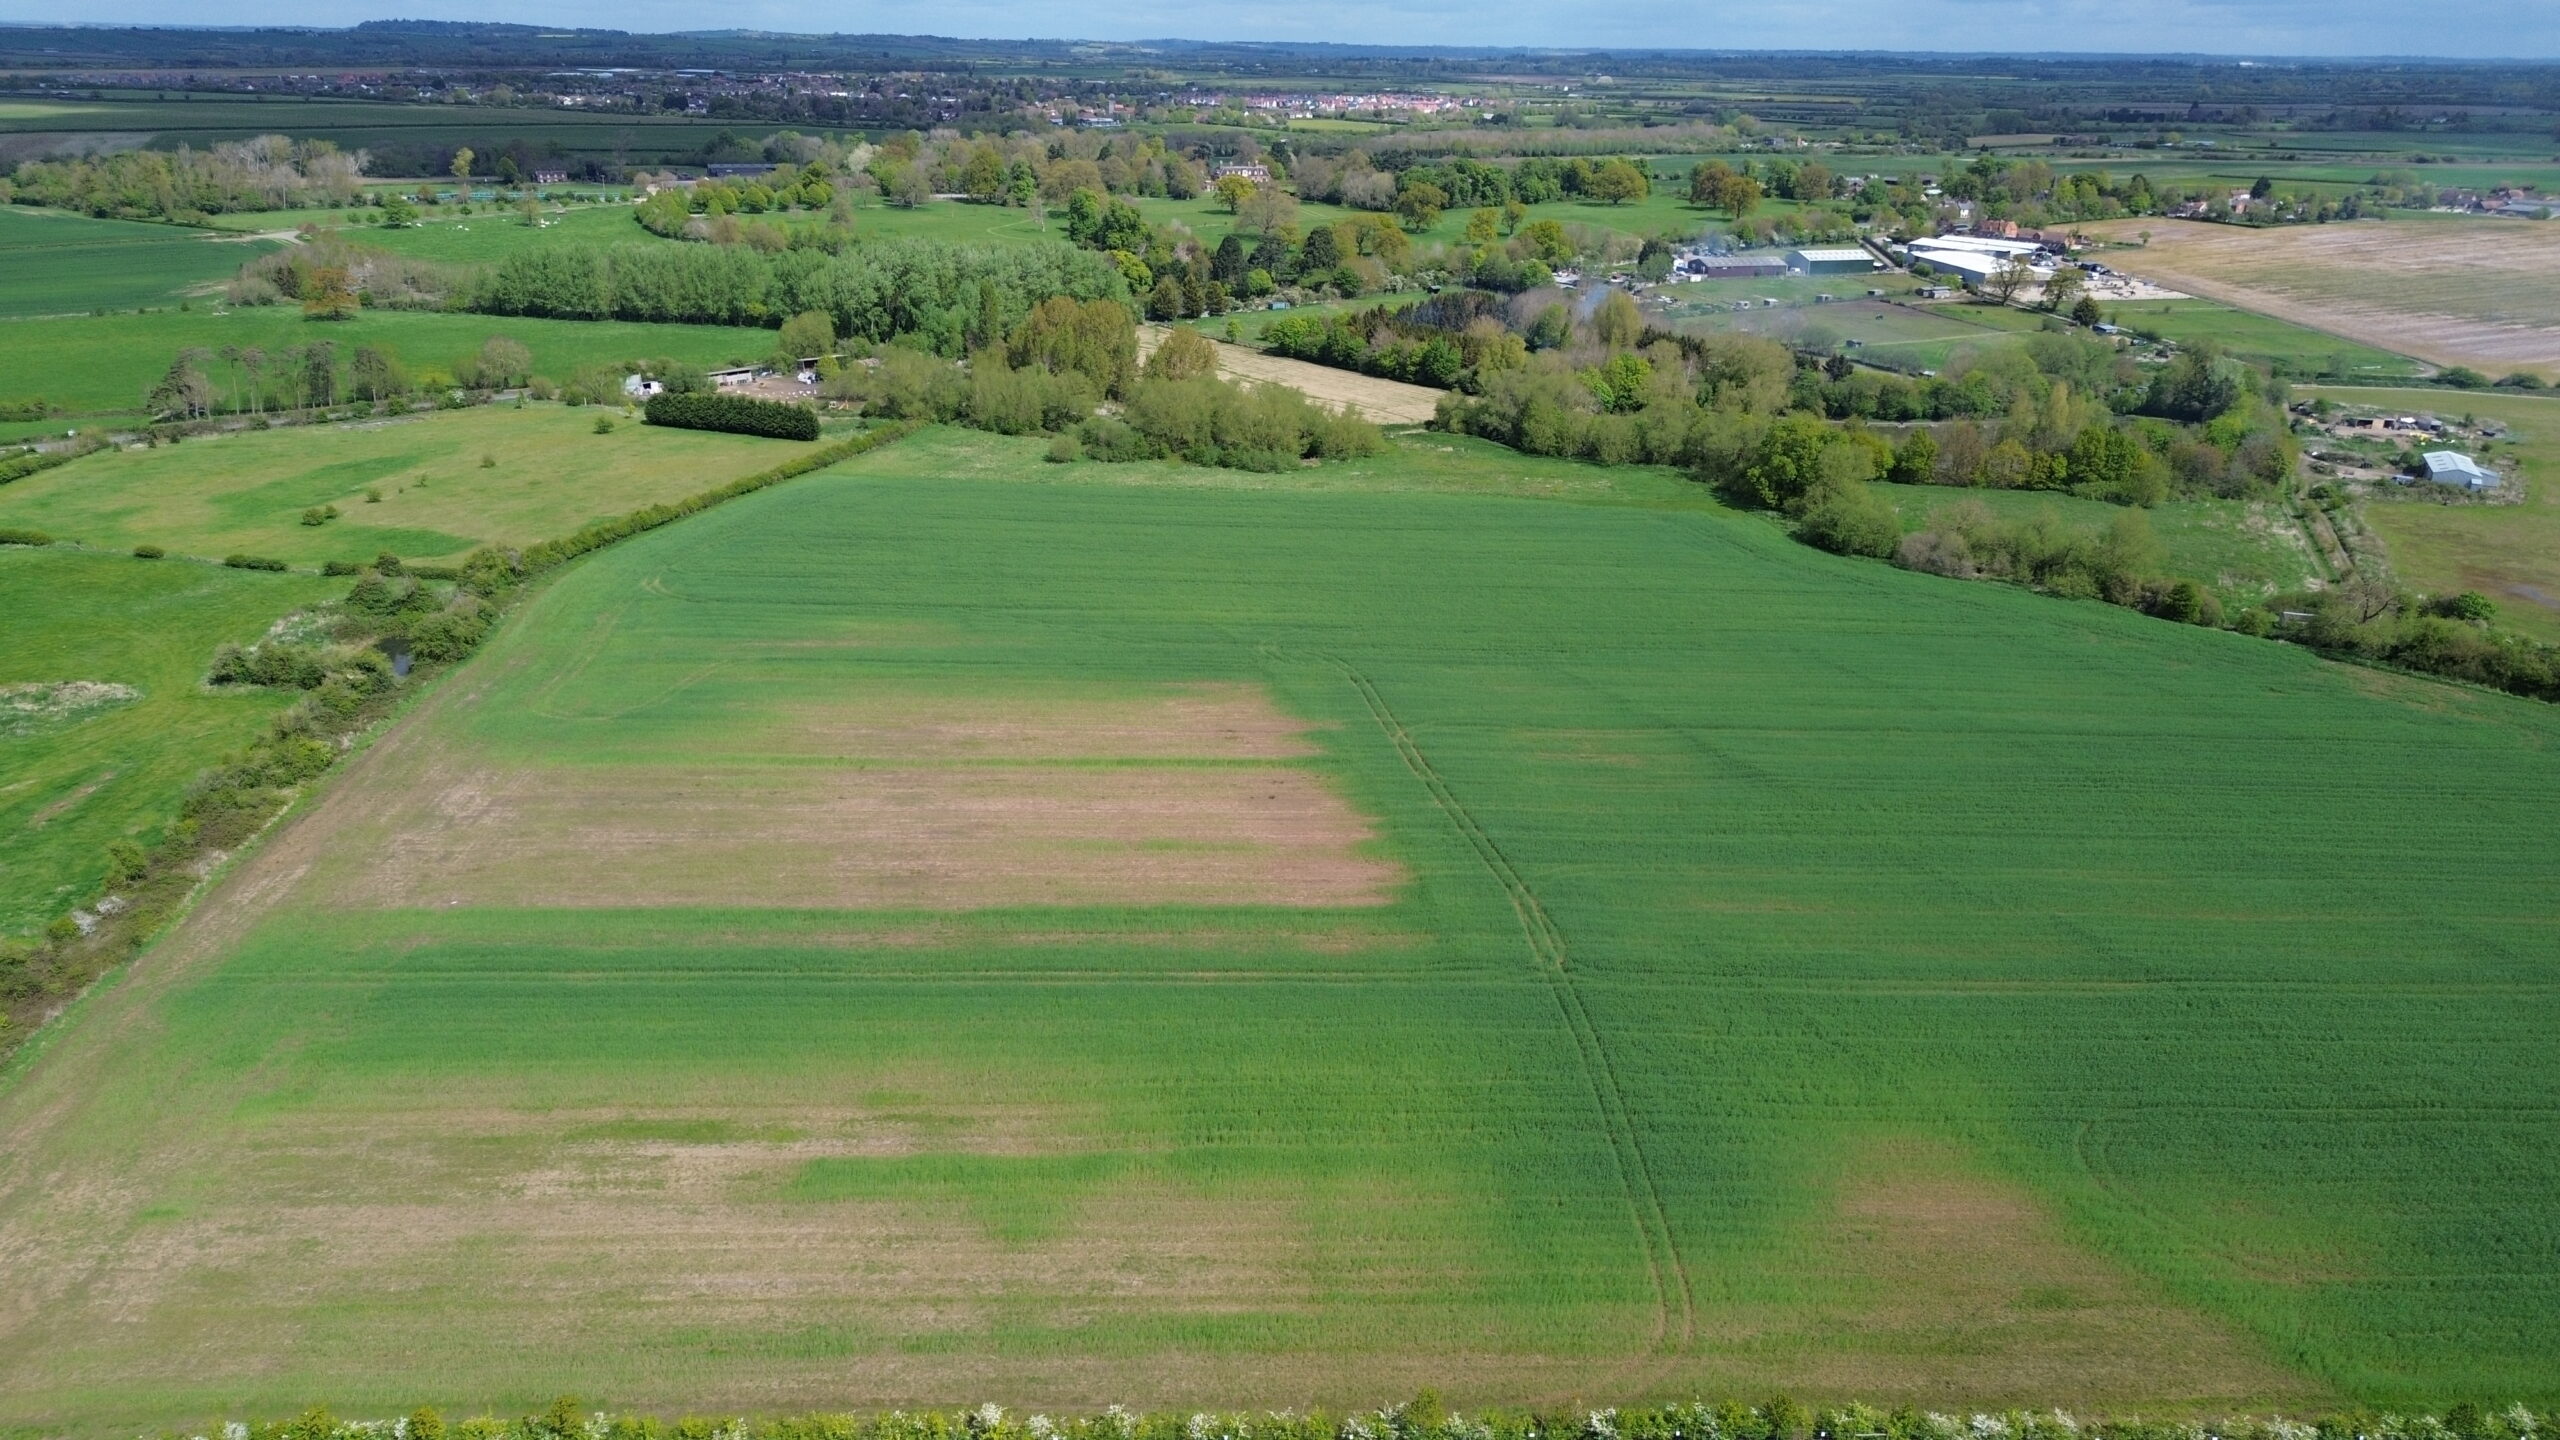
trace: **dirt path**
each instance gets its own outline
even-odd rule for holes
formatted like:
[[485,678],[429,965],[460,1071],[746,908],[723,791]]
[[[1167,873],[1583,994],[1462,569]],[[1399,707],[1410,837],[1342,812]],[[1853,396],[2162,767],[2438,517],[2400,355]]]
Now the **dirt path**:
[[[1357,374],[1351,371],[1271,355],[1239,345],[1216,340],[1221,373],[1236,379],[1284,385],[1322,404],[1348,407],[1380,424],[1421,424],[1432,418],[1443,390]],[[1166,326],[1140,326],[1139,343],[1142,358],[1151,353],[1167,332]]]

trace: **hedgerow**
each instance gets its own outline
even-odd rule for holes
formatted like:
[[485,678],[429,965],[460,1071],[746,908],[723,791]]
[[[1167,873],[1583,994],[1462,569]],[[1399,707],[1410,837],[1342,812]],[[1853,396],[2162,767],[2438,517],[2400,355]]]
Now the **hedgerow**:
[[[386,718],[417,682],[464,658],[481,642],[528,578],[606,545],[888,443],[918,428],[910,422],[884,425],[680,501],[643,508],[518,552],[483,547],[455,568],[407,566],[387,554],[365,569],[339,605],[329,643],[269,642],[219,648],[208,667],[207,683],[295,689],[303,694],[249,749],[195,779],[159,845],[148,849],[130,841],[115,842],[98,895],[54,920],[38,940],[0,940],[0,1056],[25,1039],[39,1016],[142,947],[176,915],[215,861],[260,832],[369,727]],[[404,650],[418,666],[405,680],[396,674],[391,653]],[[228,563],[281,569],[283,564],[235,555]],[[381,1431],[347,1428],[346,1435],[380,1435]]]
[[1412,1402],[1367,1412],[1133,1412],[1117,1405],[1097,1414],[1056,1416],[1015,1411],[991,1404],[964,1411],[810,1412],[760,1417],[686,1416],[670,1421],[652,1415],[587,1412],[574,1397],[562,1397],[538,1415],[449,1419],[431,1405],[390,1420],[344,1421],[316,1407],[293,1419],[223,1426],[223,1440],[708,1440],[1852,1440],[2331,1440],[2539,1440],[2548,1420],[2520,1404],[2493,1410],[2467,1401],[2434,1413],[2360,1411],[2305,1419],[2277,1415],[2168,1420],[2071,1414],[2058,1409],[1950,1413],[1852,1403],[1813,1409],[1782,1395],[1755,1406],[1733,1401],[1561,1410],[1495,1408],[1460,1414],[1426,1390]]
[[0,484],[5,484],[68,463],[86,453],[87,449],[68,449],[59,451],[29,451],[0,461]]
[[752,435],[811,442],[819,438],[820,426],[816,412],[808,406],[736,395],[714,393],[662,394],[650,398],[643,409],[646,424]]

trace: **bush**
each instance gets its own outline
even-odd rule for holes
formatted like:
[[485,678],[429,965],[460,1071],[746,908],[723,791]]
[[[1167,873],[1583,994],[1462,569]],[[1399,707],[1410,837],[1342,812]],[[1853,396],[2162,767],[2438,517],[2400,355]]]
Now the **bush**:
[[40,530],[21,528],[0,528],[0,546],[21,546],[44,547],[53,544],[53,538],[47,533]]
[[82,446],[67,450],[49,452],[32,450],[0,461],[0,485],[67,463],[86,451]]
[[135,558],[150,560],[162,558],[166,555],[165,548],[152,544],[144,544],[135,546],[132,553]]
[[1806,494],[1798,522],[1797,534],[1808,543],[1839,554],[1875,557],[1893,557],[1904,538],[1899,518],[1891,503],[1861,483],[1824,481]]
[[228,568],[275,572],[282,572],[289,569],[287,563],[278,559],[256,556],[243,553],[233,553],[225,557],[222,563]]
[[320,572],[325,576],[336,577],[351,576],[360,573],[361,567],[354,562],[333,560],[324,563]]
[[650,398],[644,409],[644,420],[651,425],[745,434],[810,442],[819,438],[820,428],[816,411],[804,405],[716,393],[679,395],[663,394]]

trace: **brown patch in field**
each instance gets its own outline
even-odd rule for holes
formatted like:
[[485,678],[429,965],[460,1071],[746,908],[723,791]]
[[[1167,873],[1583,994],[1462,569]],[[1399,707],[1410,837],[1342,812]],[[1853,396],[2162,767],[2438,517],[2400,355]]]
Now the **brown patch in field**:
[[989,699],[883,688],[800,708],[763,738],[795,753],[806,751],[876,760],[998,760],[1295,759],[1315,754],[1304,723],[1278,710],[1259,688],[1238,684],[1203,684],[1154,694],[1099,696],[1079,694],[1046,699],[1013,692]]
[[740,759],[716,753],[665,765],[473,765],[444,756],[405,786],[374,844],[332,888],[343,901],[370,906],[741,907],[968,910],[993,907],[1158,904],[1338,907],[1384,905],[1404,876],[1394,863],[1358,853],[1375,832],[1312,771],[1279,761],[1311,753],[1301,726],[1243,687],[1203,687],[1126,697],[984,696],[967,699],[887,688],[739,732]]
[[64,814],[95,793],[115,778],[117,772],[107,771],[91,782],[41,808],[30,817],[27,823],[29,829],[41,828]]
[[2193,293],[2384,349],[2448,365],[2466,364],[2498,371],[2521,367],[2560,372],[2560,290],[2550,278],[2560,272],[2560,235],[2547,225],[2486,218],[2475,222],[2347,223],[2256,229],[2199,222],[2127,221],[2092,228],[2122,240],[2149,229],[2153,241],[2138,252],[2108,252],[2108,262]]
[[[1286,386],[1327,407],[1346,407],[1379,424],[1422,424],[1432,419],[1444,391],[1273,355],[1215,339],[1220,373],[1231,379]],[[1141,357],[1151,354],[1167,332],[1164,326],[1140,326],[1139,339]]]
[[[1945,1147],[1908,1140],[1868,1145],[1844,1165],[1834,1210],[1807,1240],[1802,1287],[1838,1299],[1811,1317],[1796,1317],[1811,1341],[1801,1362],[1773,1368],[1772,1379],[1800,1389],[1879,1396],[1966,1397],[1967,1403],[2055,1403],[2081,1397],[2172,1396],[2199,1403],[2313,1399],[2321,1388],[2273,1362],[2255,1339],[2177,1302],[2155,1285],[2076,1243],[2022,1188],[1981,1173]],[[1744,1313],[1709,1327],[1719,1341],[1777,1338],[1764,1318]]]

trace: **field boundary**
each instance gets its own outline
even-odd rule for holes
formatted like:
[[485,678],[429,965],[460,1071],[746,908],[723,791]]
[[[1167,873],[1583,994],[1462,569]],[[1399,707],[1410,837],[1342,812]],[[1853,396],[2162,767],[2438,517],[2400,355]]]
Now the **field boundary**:
[[[1353,687],[1405,764],[1506,895],[1540,975],[1545,979],[1572,1036],[1607,1133],[1654,1290],[1656,1314],[1654,1348],[1684,1351],[1694,1343],[1696,1331],[1694,1292],[1646,1153],[1609,1054],[1574,984],[1566,941],[1531,887],[1457,797],[1365,674],[1345,659],[1327,657]],[[1677,1338],[1671,1335],[1676,1310]]]

